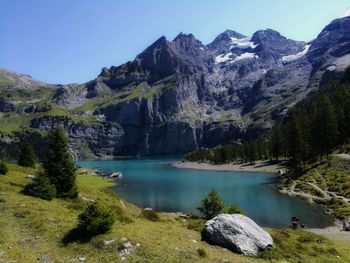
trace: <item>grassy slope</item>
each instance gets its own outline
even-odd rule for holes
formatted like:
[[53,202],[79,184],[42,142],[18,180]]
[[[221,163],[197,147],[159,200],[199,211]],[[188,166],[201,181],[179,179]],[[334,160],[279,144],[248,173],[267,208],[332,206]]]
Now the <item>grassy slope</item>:
[[[278,262],[286,262],[284,258],[291,262],[347,262],[350,257],[350,250],[346,244],[334,243],[319,236],[302,231],[280,230],[267,229],[274,238],[277,248],[259,255],[263,258],[252,258],[241,256],[215,246],[210,246],[204,242],[200,241],[200,232],[188,229],[188,223],[173,216],[161,214],[161,222],[151,222],[139,217],[140,209],[119,199],[114,193],[107,189],[114,182],[91,176],[78,176],[78,187],[82,196],[99,201],[107,206],[113,207],[118,215],[118,219],[110,233],[96,237],[88,242],[73,242],[63,246],[61,239],[78,224],[76,218],[86,204],[82,201],[76,200],[72,201],[56,199],[50,202],[23,195],[20,192],[23,186],[30,181],[25,175],[34,173],[34,170],[21,168],[15,165],[10,165],[10,172],[5,176],[0,175],[0,251],[5,252],[0,258],[0,262],[6,262],[13,259],[19,262],[42,262],[46,259],[55,262],[79,262],[78,257],[86,257],[86,262],[120,262],[116,251],[119,244],[103,245],[104,240],[119,239],[126,237],[133,242],[141,245],[132,256],[127,257],[126,262],[219,262],[224,259],[234,262],[265,262],[264,258],[271,258]],[[196,253],[196,248],[203,248],[208,256],[202,258]]]
[[[298,180],[295,188],[301,191],[315,196],[313,201],[326,205],[332,209],[338,218],[350,216],[350,205],[340,197],[350,198],[350,160],[343,159],[333,156],[329,162],[322,162],[309,165],[305,165],[301,171],[298,171],[289,178],[282,179],[282,183],[291,185],[292,180]],[[335,197],[328,201],[320,190],[336,194],[339,198]],[[317,188],[313,187],[315,184]]]

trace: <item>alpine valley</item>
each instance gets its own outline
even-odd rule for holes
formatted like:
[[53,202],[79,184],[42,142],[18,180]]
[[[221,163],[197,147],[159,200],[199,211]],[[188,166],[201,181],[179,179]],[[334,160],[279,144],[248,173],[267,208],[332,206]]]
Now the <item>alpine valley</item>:
[[249,37],[230,30],[225,31],[216,37],[212,43],[204,45],[191,34],[180,33],[172,42],[163,37],[159,38],[133,60],[121,65],[103,69],[95,79],[83,84],[55,85],[44,83],[33,79],[29,76],[15,73],[4,69],[0,69],[0,114],[1,146],[15,157],[18,153],[20,142],[24,137],[29,137],[39,155],[41,151],[46,132],[56,125],[64,128],[70,137],[70,147],[76,157],[96,157],[179,154],[203,147],[212,147],[222,144],[257,138],[268,132],[276,121],[286,114],[288,110],[329,80],[341,74],[350,64],[350,17],[344,17],[335,20],[325,27],[315,40],[310,42],[294,41],[271,29],[257,31]]

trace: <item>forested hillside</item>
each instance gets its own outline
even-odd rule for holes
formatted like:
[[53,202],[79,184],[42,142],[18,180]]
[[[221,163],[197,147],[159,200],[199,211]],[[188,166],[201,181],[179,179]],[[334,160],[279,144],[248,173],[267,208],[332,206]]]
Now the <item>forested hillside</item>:
[[298,166],[303,163],[314,162],[323,157],[328,159],[330,154],[339,147],[342,152],[350,151],[348,145],[350,137],[350,67],[341,76],[328,81],[323,86],[294,107],[281,122],[276,125],[269,134],[259,140],[246,142],[240,145],[236,145],[230,146],[226,145],[212,149],[202,149],[186,154],[185,159],[192,161],[202,161],[207,160],[217,164],[222,163],[235,161],[248,162],[252,163],[258,160],[264,159],[277,160],[283,159],[290,160],[291,165]]

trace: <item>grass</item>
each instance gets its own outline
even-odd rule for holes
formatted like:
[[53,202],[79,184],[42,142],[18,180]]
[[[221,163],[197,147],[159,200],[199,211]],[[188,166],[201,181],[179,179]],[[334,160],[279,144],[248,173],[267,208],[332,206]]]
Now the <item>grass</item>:
[[[141,244],[132,255],[126,257],[125,262],[221,262],[226,259],[230,262],[294,262],[348,262],[350,251],[347,244],[335,243],[319,236],[302,231],[267,229],[274,238],[276,247],[255,257],[245,257],[228,251],[216,246],[211,246],[201,240],[200,230],[203,223],[198,219],[184,221],[176,216],[159,213],[159,221],[154,222],[140,216],[142,210],[122,200],[108,188],[114,185],[112,181],[89,175],[80,175],[76,178],[80,196],[97,201],[113,209],[117,214],[118,219],[110,233],[94,237],[89,241],[78,241],[65,244],[61,241],[77,224],[77,217],[87,205],[82,198],[71,200],[55,199],[51,201],[46,201],[21,194],[21,188],[31,180],[26,178],[26,174],[34,174],[36,170],[19,167],[10,163],[10,172],[4,176],[0,176],[0,251],[4,253],[0,258],[0,262],[16,261],[25,263],[50,261],[51,262],[79,262],[78,257],[86,257],[86,262],[122,262],[117,253],[121,238],[125,237],[133,243]],[[115,239],[115,243],[104,245],[103,241]]]
[[[295,188],[305,192],[322,198],[325,196],[318,190],[307,183],[314,183],[323,190],[329,191],[334,193],[338,196],[342,196],[350,199],[350,160],[338,158],[334,156],[328,161],[320,162],[306,165],[299,171],[295,174],[289,175],[286,176],[299,180]],[[317,202],[324,204],[333,210],[336,217],[339,218],[350,216],[350,206],[347,202],[334,198],[331,200],[326,201],[314,200]],[[292,182],[289,179],[288,182]]]

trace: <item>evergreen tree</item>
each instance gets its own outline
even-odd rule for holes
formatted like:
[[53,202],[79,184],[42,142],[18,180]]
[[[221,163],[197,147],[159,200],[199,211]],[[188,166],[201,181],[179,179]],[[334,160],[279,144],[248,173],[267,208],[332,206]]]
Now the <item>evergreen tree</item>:
[[116,219],[115,213],[110,209],[104,207],[95,202],[90,204],[89,204],[87,208],[78,216],[79,222],[78,228],[83,231],[83,234],[90,235],[92,236],[105,233],[109,231],[113,225]]
[[36,157],[33,149],[30,143],[25,143],[21,150],[17,164],[21,166],[28,167],[35,167],[36,159]]
[[57,197],[62,197],[75,198],[77,195],[77,190],[75,182],[76,178],[76,169],[74,163],[68,150],[67,140],[62,129],[55,129],[50,132],[48,139],[48,150],[46,158],[43,164],[43,166],[45,173],[48,177],[50,179],[51,183],[55,185],[57,193]]
[[228,207],[226,208],[224,212],[227,214],[244,214],[244,212],[233,203]]
[[29,195],[36,197],[38,197],[45,200],[52,200],[56,195],[56,190],[55,185],[52,184],[46,174],[42,171],[40,171],[30,184],[28,184],[24,187],[23,192],[24,194]]
[[4,162],[0,161],[0,174],[3,175],[7,174],[8,170],[8,168],[6,164]]
[[316,105],[316,110],[314,118],[313,127],[313,140],[315,147],[320,155],[326,155],[327,159],[333,148],[337,142],[337,126],[336,117],[333,105],[331,103],[328,97],[324,95],[321,97]]
[[291,158],[294,165],[296,165],[300,164],[301,160],[301,155],[302,149],[301,151],[302,146],[301,135],[300,127],[298,121],[297,115],[293,115],[293,116],[288,126],[288,153]]
[[283,145],[284,141],[282,137],[283,136],[282,131],[281,125],[278,124],[273,128],[272,133],[269,141],[270,143],[269,147],[270,149],[270,156],[271,160],[273,157],[275,160],[279,160],[279,159],[283,154]]
[[213,190],[208,193],[208,196],[203,199],[202,202],[201,206],[197,208],[204,215],[207,220],[211,219],[222,212],[225,206],[223,201],[215,190]]

